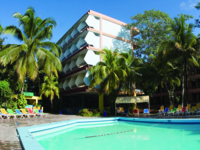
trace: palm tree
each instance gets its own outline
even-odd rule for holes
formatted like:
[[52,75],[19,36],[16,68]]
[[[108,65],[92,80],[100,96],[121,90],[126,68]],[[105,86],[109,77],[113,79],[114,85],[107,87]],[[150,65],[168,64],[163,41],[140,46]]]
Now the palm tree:
[[[2,39],[0,38],[0,51],[2,48],[4,39]],[[3,32],[3,28],[0,23],[0,37],[1,35]]]
[[[132,94],[136,87],[134,86],[136,83],[136,81],[140,80],[140,77],[141,75],[137,73],[137,70],[141,68],[140,67],[142,64],[142,60],[138,58],[134,57],[133,59],[132,56],[132,50],[128,50],[130,51],[126,53],[120,53],[120,56],[122,57],[119,58],[122,63],[120,63],[125,65],[123,66],[125,71],[126,71],[127,75],[125,79],[122,83],[122,87],[123,91],[128,93],[131,94]],[[125,64],[124,62],[125,60]]]
[[192,33],[194,26],[193,24],[187,24],[186,22],[188,18],[187,16],[183,15],[181,15],[180,18],[175,17],[173,22],[168,26],[168,30],[171,32],[172,36],[171,40],[167,41],[163,41],[158,48],[163,50],[163,52],[167,58],[173,62],[177,60],[182,63],[183,71],[184,71],[182,79],[182,97],[183,99],[184,89],[184,77],[185,75],[186,83],[185,87],[186,91],[186,96],[185,100],[186,100],[184,105],[187,105],[188,97],[187,79],[188,77],[187,71],[187,67],[189,62],[197,66],[199,66],[197,60],[196,62],[195,56],[197,53],[197,52],[194,47],[196,43],[196,36]]
[[113,53],[111,50],[107,49],[103,49],[102,51],[98,52],[101,56],[104,59],[96,65],[90,68],[90,78],[92,79],[89,87],[93,88],[97,85],[100,85],[100,91],[99,89],[100,96],[103,92],[104,93],[108,94],[111,107],[111,112],[114,113],[115,108],[114,106],[115,100],[121,87],[121,81],[124,81],[127,75],[127,74],[124,68],[125,64],[125,60],[123,61],[119,59],[119,55],[118,50],[114,50]]
[[53,102],[52,100],[54,99],[54,95],[56,95],[59,99],[59,90],[57,78],[52,74],[51,75],[49,79],[49,76],[44,76],[44,83],[42,83],[41,88],[42,88],[41,91],[41,96],[44,94],[47,98],[50,97],[52,111],[53,113]]
[[61,55],[62,51],[60,47],[56,44],[47,40],[51,40],[53,27],[56,26],[56,22],[51,18],[47,18],[43,20],[39,17],[35,17],[35,12],[33,8],[29,7],[24,15],[23,15],[18,12],[14,13],[13,17],[19,19],[19,26],[22,30],[14,25],[8,26],[5,29],[4,33],[13,35],[24,44],[15,44],[9,45],[0,52],[0,61],[1,65],[6,66],[6,65],[16,63],[16,69],[19,79],[23,86],[22,85],[21,93],[23,93],[24,86],[24,82],[26,77],[30,78],[33,82],[37,78],[38,74],[38,70],[43,70],[46,75],[50,77],[53,72],[57,78],[58,76],[57,71],[61,71],[62,67],[61,63],[58,57]]
[[125,60],[123,63],[119,58],[119,55],[118,50],[114,50],[114,52],[108,49],[104,49],[101,51],[97,53],[100,54],[103,59],[104,60],[100,62],[96,65],[90,68],[90,78],[92,78],[91,82],[90,83],[90,87],[93,88],[97,85],[100,85],[100,93],[105,92],[106,94],[110,94],[113,89],[117,89],[119,87],[120,81],[125,80],[125,78],[127,75],[126,71],[124,69]]

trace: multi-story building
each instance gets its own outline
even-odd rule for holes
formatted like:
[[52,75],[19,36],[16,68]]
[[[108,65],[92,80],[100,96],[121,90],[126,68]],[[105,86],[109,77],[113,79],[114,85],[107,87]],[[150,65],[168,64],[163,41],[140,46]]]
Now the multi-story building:
[[[99,108],[102,112],[103,104],[102,95],[99,101],[99,96],[97,91],[98,87],[96,89],[92,89],[88,88],[90,81],[88,78],[89,72],[90,67],[96,65],[101,59],[99,55],[94,54],[104,48],[108,48],[113,50],[117,48],[120,51],[127,51],[132,48],[131,35],[131,31],[126,29],[126,23],[120,21],[94,11],[90,10],[80,18],[61,38],[57,43],[62,49],[63,54],[61,55],[60,60],[62,61],[63,69],[63,74],[59,78],[59,85],[61,92],[60,94],[62,99],[63,107],[70,108]],[[104,98],[104,108],[107,104]]]
[[[188,69],[188,104],[195,105],[200,102],[200,69],[198,68]],[[169,99],[169,95],[166,88],[162,88],[162,101],[161,103],[160,92],[160,87],[159,87],[156,92],[150,100],[151,106],[151,108],[159,109],[159,108],[161,104],[165,105],[165,107],[169,107],[170,103]],[[175,88],[175,94],[178,98],[179,99],[174,99],[174,105],[176,105],[176,106],[180,104],[181,106],[182,102],[182,87],[180,84],[180,86]],[[186,98],[187,97],[184,97],[184,102]],[[187,81],[185,80],[184,80],[185,82]],[[186,90],[183,91],[186,92]],[[184,84],[185,86],[185,83]]]

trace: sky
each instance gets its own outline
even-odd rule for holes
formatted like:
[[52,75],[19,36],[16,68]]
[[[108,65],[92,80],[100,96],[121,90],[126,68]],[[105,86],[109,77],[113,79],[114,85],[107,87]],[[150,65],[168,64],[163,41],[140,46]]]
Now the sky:
[[[18,12],[24,14],[27,8],[31,6],[35,9],[36,15],[42,17],[40,18],[44,19],[48,17],[52,17],[57,23],[57,25],[53,31],[53,36],[51,40],[52,42],[56,42],[83,16],[88,10],[92,10],[103,14],[124,22],[127,23],[131,23],[132,21],[130,17],[138,14],[139,13],[144,13],[145,10],[149,10],[153,9],[163,11],[168,14],[172,18],[176,17],[179,14],[186,14],[193,15],[194,19],[190,19],[188,23],[194,23],[195,19],[199,18],[200,14],[200,10],[198,10],[194,7],[200,0],[2,0],[0,3],[1,4],[0,9],[0,22],[3,27],[10,25],[14,25],[18,26],[18,22],[17,19],[12,17],[13,13]],[[16,39],[11,36],[6,35],[5,44],[19,44],[20,42]],[[197,35],[200,33],[200,29],[194,29],[194,34]]]

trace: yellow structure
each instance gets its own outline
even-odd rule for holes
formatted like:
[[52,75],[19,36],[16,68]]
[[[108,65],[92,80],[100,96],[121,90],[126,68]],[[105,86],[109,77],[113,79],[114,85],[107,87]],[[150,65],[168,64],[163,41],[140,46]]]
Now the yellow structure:
[[[126,97],[117,97],[116,101],[115,102],[115,107],[116,109],[116,104],[132,103],[134,104],[134,108],[132,109],[136,109],[137,105],[137,103],[144,103],[144,102],[148,103],[148,108],[150,111],[150,107],[149,96],[128,96]],[[115,117],[116,115],[116,110],[115,112]]]
[[[31,92],[24,92],[25,96],[26,99],[28,104],[33,105],[37,105],[38,104],[38,100],[42,100],[42,98],[38,96],[33,96],[35,95]],[[14,95],[11,97],[17,99],[18,97],[18,95]]]
[[41,97],[37,96],[25,96],[26,100],[30,101],[28,103],[32,105],[37,105],[38,104],[38,100],[42,100]]
[[103,114],[103,98],[104,96],[102,92],[100,95],[99,93],[99,109],[101,114]]

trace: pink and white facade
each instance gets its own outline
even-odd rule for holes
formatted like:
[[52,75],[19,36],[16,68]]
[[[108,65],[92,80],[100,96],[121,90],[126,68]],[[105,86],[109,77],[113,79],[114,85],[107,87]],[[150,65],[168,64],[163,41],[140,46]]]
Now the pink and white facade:
[[[118,50],[123,51],[128,51],[131,47],[131,35],[130,30],[125,29],[126,23],[120,21],[104,15],[91,10],[90,10],[78,20],[62,37],[57,43],[62,49],[63,53],[60,58],[62,62],[63,68],[63,75],[60,76],[59,85],[61,92],[60,96],[64,99],[69,99],[64,97],[72,95],[81,94],[88,94],[95,93],[95,90],[89,89],[88,86],[90,82],[88,78],[89,72],[88,71],[90,67],[96,65],[100,60],[100,56],[95,54],[95,52],[99,51],[104,48],[108,48],[113,50],[117,48]],[[85,104],[80,102],[78,103]],[[83,105],[80,106],[84,107]]]

